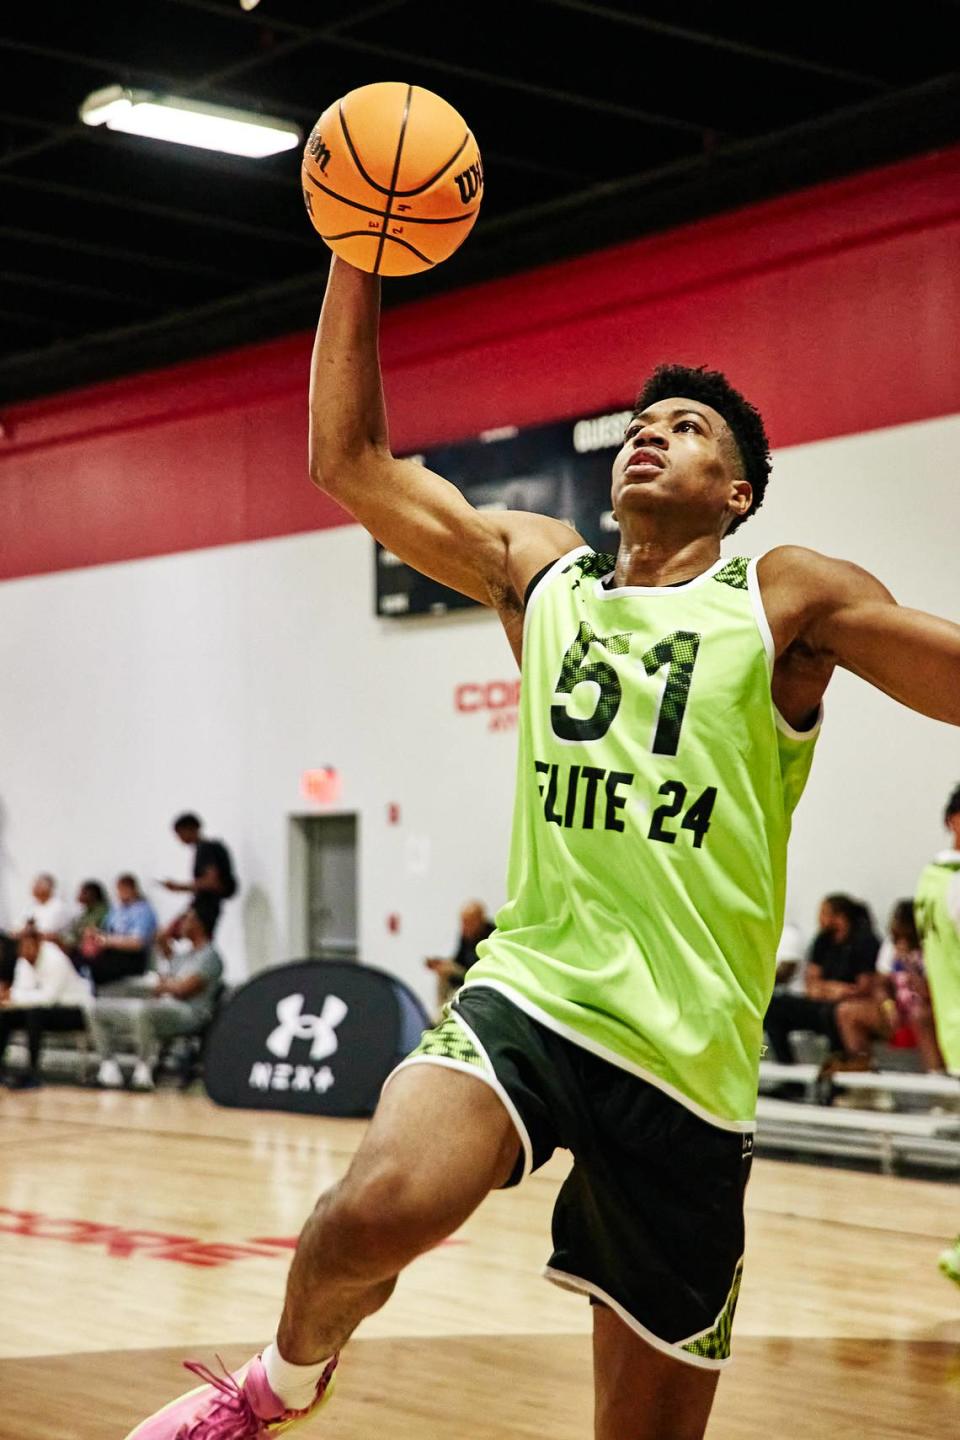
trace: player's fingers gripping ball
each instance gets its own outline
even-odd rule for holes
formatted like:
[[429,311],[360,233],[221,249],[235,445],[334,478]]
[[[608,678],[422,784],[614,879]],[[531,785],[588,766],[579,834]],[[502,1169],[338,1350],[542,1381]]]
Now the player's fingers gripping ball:
[[389,276],[411,274],[431,267],[446,259],[461,245],[475,223],[483,192],[483,168],[476,141],[460,114],[439,96],[426,89],[397,82],[382,82],[355,89],[327,108],[315,126],[305,148],[301,172],[305,205],[313,226],[334,252],[359,269]]

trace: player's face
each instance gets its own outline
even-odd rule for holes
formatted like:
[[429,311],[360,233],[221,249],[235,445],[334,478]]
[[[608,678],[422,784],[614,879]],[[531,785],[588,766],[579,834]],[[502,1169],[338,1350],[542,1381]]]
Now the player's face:
[[631,419],[626,429],[624,442],[614,461],[612,479],[612,503],[622,527],[632,513],[647,516],[667,506],[702,515],[705,524],[729,512],[734,516],[749,507],[750,486],[739,478],[732,438],[723,417],[709,406],[680,396],[659,401]]

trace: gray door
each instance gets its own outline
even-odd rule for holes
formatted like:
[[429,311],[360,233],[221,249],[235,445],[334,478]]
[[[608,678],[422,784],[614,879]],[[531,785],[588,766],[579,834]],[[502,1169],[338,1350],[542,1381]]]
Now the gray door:
[[306,840],[306,933],[308,953],[315,958],[357,960],[357,823],[355,815],[333,815],[301,818]]

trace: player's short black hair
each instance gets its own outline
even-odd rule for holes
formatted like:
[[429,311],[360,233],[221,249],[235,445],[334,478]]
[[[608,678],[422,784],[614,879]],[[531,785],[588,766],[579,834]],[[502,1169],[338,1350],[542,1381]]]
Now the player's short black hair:
[[202,823],[199,817],[192,812],[184,812],[174,820],[172,828],[177,831],[183,828],[195,829],[199,830],[202,829]]
[[944,820],[949,821],[952,816],[960,813],[960,784],[958,784],[951,793],[946,803],[944,811]]
[[675,396],[686,398],[708,405],[722,415],[732,433],[743,468],[744,476],[751,484],[753,495],[750,509],[729,526],[727,533],[732,533],[762,505],[772,465],[769,444],[761,414],[730,383],[723,373],[703,367],[664,364],[657,367],[644,383],[637,397],[634,413],[639,414],[658,401]]

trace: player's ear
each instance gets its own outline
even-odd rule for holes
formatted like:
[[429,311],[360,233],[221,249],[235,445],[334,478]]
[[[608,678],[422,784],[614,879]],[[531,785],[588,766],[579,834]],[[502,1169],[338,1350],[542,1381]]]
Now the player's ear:
[[731,500],[731,507],[736,518],[745,516],[749,511],[753,502],[753,491],[750,482],[745,479],[738,479],[733,482]]

